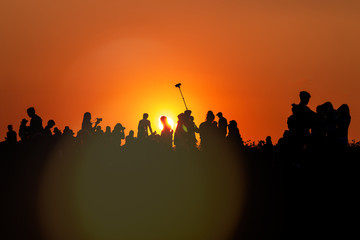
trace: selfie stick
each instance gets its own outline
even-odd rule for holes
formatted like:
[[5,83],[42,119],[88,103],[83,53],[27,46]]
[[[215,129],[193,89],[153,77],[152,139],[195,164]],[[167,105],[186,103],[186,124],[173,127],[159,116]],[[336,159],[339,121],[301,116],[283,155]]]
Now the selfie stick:
[[183,101],[186,108],[187,111],[188,109],[184,98],[180,87],[181,85],[181,83],[179,83],[174,86],[178,88],[179,88]]

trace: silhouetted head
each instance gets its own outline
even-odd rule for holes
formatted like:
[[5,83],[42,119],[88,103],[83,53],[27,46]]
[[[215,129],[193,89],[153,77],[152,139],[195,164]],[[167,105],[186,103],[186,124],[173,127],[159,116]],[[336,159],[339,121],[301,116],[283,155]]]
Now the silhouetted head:
[[215,118],[215,116],[213,112],[211,111],[209,111],[207,112],[206,121],[211,122],[213,122]]
[[345,116],[343,117],[347,116],[350,117],[350,113],[349,108],[347,104],[342,104],[337,110],[338,115],[341,116]]
[[190,117],[190,116],[192,112],[191,110],[185,110],[184,113],[186,116]]
[[289,130],[293,130],[296,129],[296,117],[295,115],[291,115],[288,119],[287,122],[288,128]]
[[223,116],[222,112],[218,112],[216,115],[220,118],[223,117]]
[[111,127],[110,126],[106,126],[106,133],[111,133]]
[[148,113],[144,113],[143,115],[143,119],[147,119],[148,117]]
[[163,124],[167,123],[167,117],[165,116],[161,116],[160,119]]
[[27,125],[25,124],[29,121],[26,119],[22,119],[21,124],[22,125]]
[[83,117],[83,121],[90,121],[91,119],[91,113],[89,112],[85,112]]
[[61,134],[61,132],[56,126],[54,129],[54,133],[55,135],[60,134]]
[[51,128],[55,125],[55,124],[54,120],[49,120],[47,124],[48,127]]
[[68,127],[70,126],[65,126],[63,133],[68,136],[73,136],[74,134],[74,132]]
[[32,107],[31,107],[27,109],[27,113],[30,118],[34,117],[35,115],[35,109]]
[[237,127],[237,122],[235,120],[231,120],[229,123],[228,127],[231,128]]
[[130,129],[129,136],[133,137],[134,136],[134,132],[135,131],[131,130]]
[[327,113],[330,112],[334,111],[334,108],[331,102],[325,102],[323,105],[324,109]]
[[177,117],[178,117],[178,122],[181,123],[184,121],[184,113],[180,113]]
[[266,139],[266,143],[272,143],[271,136],[267,136]]
[[114,127],[113,132],[119,132],[125,129],[125,127],[123,127],[121,123],[117,123]]
[[316,108],[316,113],[321,115],[324,114],[326,109],[325,109],[324,105],[318,105]]
[[309,102],[311,95],[306,91],[301,91],[299,95],[300,97],[300,103],[305,104],[303,105],[307,105]]
[[11,131],[13,130],[13,126],[12,125],[8,125],[8,130]]

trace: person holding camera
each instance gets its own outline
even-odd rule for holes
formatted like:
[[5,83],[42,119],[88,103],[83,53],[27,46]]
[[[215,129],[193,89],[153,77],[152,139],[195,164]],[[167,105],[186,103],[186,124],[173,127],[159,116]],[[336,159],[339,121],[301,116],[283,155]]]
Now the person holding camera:
[[87,132],[88,134],[92,134],[94,133],[96,128],[98,125],[102,120],[102,118],[96,118],[96,121],[94,126],[92,126],[91,119],[91,113],[89,112],[85,112],[83,118],[82,126],[81,130]]
[[112,142],[113,142],[115,146],[121,146],[121,140],[124,139],[125,139],[125,132],[124,134],[125,127],[121,126],[123,125],[119,123],[117,123],[114,128],[112,132]]

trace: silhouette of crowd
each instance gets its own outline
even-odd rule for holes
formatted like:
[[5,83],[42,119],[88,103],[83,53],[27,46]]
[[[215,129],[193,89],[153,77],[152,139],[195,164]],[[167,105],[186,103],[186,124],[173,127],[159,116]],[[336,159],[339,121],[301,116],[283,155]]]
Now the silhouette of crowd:
[[[33,107],[27,108],[27,114],[30,119],[22,119],[17,133],[10,124],[4,141],[0,143],[1,190],[4,196],[0,201],[0,210],[5,218],[3,235],[13,236],[5,239],[42,239],[36,220],[37,214],[33,210],[36,205],[39,180],[50,156],[54,155],[59,161],[70,162],[95,158],[100,162],[115,159],[137,167],[139,163],[153,164],[157,161],[167,166],[175,176],[179,162],[190,161],[200,164],[203,171],[210,174],[207,164],[212,161],[227,164],[229,160],[239,162],[246,175],[244,184],[246,191],[242,216],[231,239],[305,239],[312,231],[317,231],[317,237],[323,237],[327,229],[342,229],[341,224],[348,224],[347,214],[358,202],[353,193],[358,181],[357,167],[360,150],[360,143],[349,144],[348,133],[351,118],[348,105],[344,104],[335,109],[329,101],[316,107],[316,112],[307,107],[311,97],[307,91],[301,91],[300,96],[300,103],[291,105],[292,114],[287,120],[288,128],[275,145],[270,135],[257,143],[243,141],[236,120],[228,121],[221,112],[208,111],[204,116],[204,121],[197,125],[190,109],[177,115],[177,123],[173,129],[166,116],[160,116],[162,127],[160,135],[153,130],[148,113],[144,113],[138,124],[137,134],[133,129],[125,134],[126,128],[120,123],[116,123],[114,127],[101,126],[102,118],[93,119],[90,112],[84,113],[80,130],[75,133],[68,125],[61,131],[54,120],[49,119],[45,126]],[[224,176],[218,174],[212,184],[220,184]],[[13,229],[18,225],[25,230],[14,235]],[[17,223],[22,217],[22,224]],[[12,204],[14,208],[8,209]]]
[[[75,134],[73,130],[67,125],[63,131],[56,127],[56,123],[53,119],[48,120],[47,125],[43,128],[43,119],[36,114],[34,107],[27,108],[27,113],[30,118],[30,124],[28,125],[28,120],[24,118],[21,122],[19,129],[20,143],[27,143],[37,141],[63,138],[75,144],[85,144],[89,141],[94,141],[116,147],[132,145],[136,143],[143,144],[149,143],[150,141],[155,142],[170,149],[175,149],[181,151],[216,149],[218,147],[222,147],[226,144],[236,147],[243,147],[243,142],[235,120],[231,120],[229,124],[221,112],[217,114],[218,118],[218,122],[215,121],[215,116],[212,111],[208,111],[204,122],[197,126],[192,115],[192,110],[186,110],[177,116],[178,120],[174,130],[169,123],[166,116],[161,116],[160,120],[163,127],[160,135],[152,130],[151,124],[148,113],[143,113],[143,118],[139,121],[138,126],[137,137],[134,136],[134,131],[130,130],[129,135],[125,136],[125,128],[121,123],[117,123],[111,131],[111,126],[106,126],[104,133],[100,124],[103,118],[97,118],[93,120],[90,112],[84,113],[81,129]],[[12,125],[9,125],[7,135],[4,143],[10,145],[14,145],[18,142],[17,138],[17,134],[13,129]],[[197,134],[199,135],[200,142],[198,145]]]
[[301,151],[345,151],[348,144],[348,131],[351,119],[349,108],[347,104],[343,104],[337,109],[334,108],[331,102],[326,102],[316,107],[316,112],[313,111],[307,106],[310,100],[311,96],[308,92],[302,91],[299,96],[300,100],[299,104],[292,104],[292,115],[287,120],[288,130],[285,130],[283,136],[279,141],[279,146],[285,150],[296,152]]

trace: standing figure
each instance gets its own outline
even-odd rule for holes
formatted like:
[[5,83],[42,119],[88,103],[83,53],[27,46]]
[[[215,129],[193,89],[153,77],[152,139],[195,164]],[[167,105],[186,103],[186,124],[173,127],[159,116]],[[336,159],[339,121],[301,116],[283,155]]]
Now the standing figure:
[[171,128],[170,124],[169,124],[166,116],[161,116],[160,121],[161,119],[161,123],[163,126],[163,130],[161,132],[161,139],[165,146],[166,146],[170,148],[172,147],[172,142],[173,130]]
[[26,124],[27,124],[28,120],[24,119],[22,119],[19,129],[19,134],[21,141],[25,141],[29,139],[30,135],[29,128]]
[[27,113],[30,118],[31,118],[30,123],[29,131],[30,133],[31,138],[40,136],[43,134],[43,130],[42,119],[36,114],[35,113],[35,109],[32,107],[31,107],[27,109]]
[[214,121],[215,117],[214,113],[212,111],[208,111],[206,117],[206,121],[200,124],[199,128],[200,136],[201,141],[200,144],[201,149],[206,150],[208,150],[214,147],[216,147],[217,127],[217,123]]
[[226,138],[226,142],[230,144],[231,146],[236,147],[243,147],[243,141],[239,132],[239,130],[237,126],[237,122],[235,120],[231,120],[228,126],[228,134]]
[[177,125],[175,130],[174,141],[174,145],[175,145],[177,150],[183,150],[187,149],[187,137],[188,131],[186,125],[184,124],[186,117],[184,113],[180,113],[177,117],[178,117]]
[[292,111],[294,116],[295,122],[294,121],[295,126],[297,141],[298,142],[300,147],[302,148],[309,144],[310,130],[312,128],[314,121],[315,117],[315,113],[307,106],[311,97],[309,93],[305,91],[301,91],[299,95],[300,99],[300,103],[298,104],[292,104]]
[[96,121],[94,127],[92,126],[91,119],[91,113],[89,112],[85,112],[83,118],[81,131],[84,132],[86,132],[86,134],[90,134],[91,135],[96,132],[95,131],[98,125],[102,120],[102,118],[96,118]]
[[337,144],[340,150],[345,150],[348,144],[348,130],[351,120],[351,118],[348,105],[347,104],[343,104],[336,110],[337,115],[336,132]]
[[138,128],[138,139],[143,139],[149,137],[148,128],[151,134],[153,133],[152,130],[150,121],[148,119],[148,114],[146,113],[143,114],[143,119],[139,121]]
[[219,119],[218,123],[218,127],[220,136],[223,140],[225,140],[227,133],[227,119],[223,117],[223,116],[222,112],[218,112],[217,115]]
[[121,140],[124,139],[125,139],[125,132],[124,134],[125,127],[123,127],[121,123],[117,123],[114,127],[114,128],[112,132],[112,140],[114,145],[118,147],[119,146],[121,146]]

